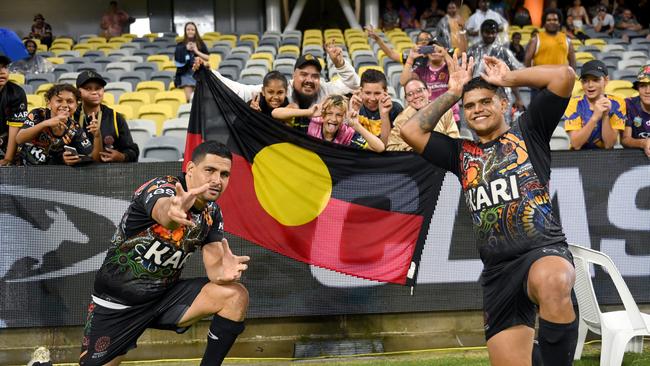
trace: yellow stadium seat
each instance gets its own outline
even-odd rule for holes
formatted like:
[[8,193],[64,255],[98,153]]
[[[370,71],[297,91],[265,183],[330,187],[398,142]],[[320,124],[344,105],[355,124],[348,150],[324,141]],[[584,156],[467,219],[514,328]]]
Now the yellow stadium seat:
[[64,37],[58,37],[52,41],[52,46],[60,44],[66,44],[70,46],[70,47],[74,44],[74,40],[72,38]]
[[162,70],[162,67],[164,63],[170,61],[170,58],[166,55],[161,55],[155,54],[157,55],[151,55],[147,57],[146,61],[149,62],[154,62],[158,64],[159,71],[160,70]]
[[99,44],[96,48],[96,50],[101,51],[102,51],[106,54],[108,54],[110,51],[115,50],[120,48],[120,44],[114,43],[107,43],[105,44]]
[[211,69],[213,70],[217,70],[221,61],[221,55],[216,53],[214,53],[209,55],[209,64]]
[[39,85],[39,86],[36,91],[35,94],[43,98],[44,98],[44,94],[55,84],[52,83],[46,83]]
[[108,42],[108,43],[117,44],[121,44],[131,42],[131,40],[130,38],[119,36],[121,37],[112,37]]
[[414,47],[415,45],[414,43],[410,42],[400,42],[395,45],[395,49],[401,54],[405,51],[407,51]]
[[96,50],[97,44],[81,43],[80,43],[73,46],[72,50],[78,51],[80,55],[82,55],[87,51],[92,50]]
[[132,107],[128,105],[124,105],[116,104],[111,106],[112,109],[119,113],[123,115],[126,120],[130,120],[135,118],[135,114],[133,111]]
[[313,36],[322,38],[322,33],[320,29],[308,29],[304,31],[303,35],[304,37],[308,37]]
[[593,38],[585,40],[585,45],[596,45],[603,46],[607,45],[607,42],[605,40],[597,38]]
[[632,82],[625,80],[610,80],[605,88],[605,93],[618,95],[624,97],[629,97],[638,95],[637,91],[633,89],[633,85]]
[[323,43],[324,42],[320,39],[314,38],[309,38],[304,40],[302,45],[304,46],[313,45],[322,45]]
[[56,54],[58,52],[71,50],[71,45],[64,43],[58,43],[60,44],[52,45],[49,50],[50,51],[51,51]]
[[131,107],[134,114],[137,114],[141,106],[151,103],[151,99],[148,93],[144,92],[139,92],[127,92],[122,94],[119,99],[119,105],[127,105]]
[[154,96],[159,92],[165,91],[165,84],[161,81],[140,81],[136,86],[136,91],[140,92],[144,92],[148,94],[150,98],[150,100],[154,100]]
[[131,41],[136,38],[137,38],[137,36],[136,34],[124,33],[119,37],[126,38],[130,41]]
[[37,52],[47,52],[48,50],[48,49],[47,45],[43,44],[41,44],[37,46]]
[[176,71],[177,68],[175,62],[170,60],[170,61],[163,62],[162,65],[159,65],[161,71]]
[[156,133],[159,137],[162,133],[162,128],[164,121],[168,119],[173,118],[172,107],[169,105],[163,104],[157,103],[159,104],[151,104],[143,105],[139,110],[137,119],[147,119],[152,120],[156,122],[157,131]]
[[368,65],[366,66],[362,66],[359,68],[358,75],[361,76],[367,70],[371,69],[379,71],[382,73],[384,73],[384,71],[382,67],[380,66],[372,65]]
[[92,37],[85,40],[84,43],[93,44],[103,44],[107,43],[107,42],[106,38],[102,37]]
[[244,34],[240,35],[239,39],[242,40],[250,40],[255,42],[255,45],[257,45],[259,41],[259,36],[256,34],[252,34],[248,33],[250,34]]
[[156,38],[158,38],[158,34],[152,33],[147,33],[149,34],[144,34],[143,37],[145,37],[149,39],[149,41],[151,41]]
[[28,110],[30,111],[36,108],[40,108],[45,106],[45,102],[43,97],[42,95],[28,94],[27,93]]
[[572,92],[572,96],[583,95],[584,93],[581,82],[575,82],[574,85]]
[[294,45],[284,45],[286,46],[282,46],[278,49],[278,53],[294,53],[297,57],[300,55],[300,51],[298,47]]
[[[209,41],[211,41],[212,42],[217,40],[218,36],[219,35],[216,35],[210,34],[214,32],[209,32],[207,33],[202,35],[202,37],[203,41],[207,43]],[[182,40],[182,36],[180,36],[176,38],[178,39],[180,37]],[[179,42],[178,40],[177,43]]]
[[635,97],[639,95],[638,91],[634,89],[630,88],[620,88],[615,90],[610,94],[616,95],[622,98],[626,98]]
[[53,64],[57,65],[65,63],[65,59],[60,57],[47,57],[46,59]]
[[324,43],[333,43],[338,45],[342,45],[346,44],[345,40],[343,37],[337,36],[331,36],[333,37],[329,37],[325,38]]
[[272,54],[266,53],[255,53],[251,55],[250,59],[259,59],[266,60],[268,64],[268,69],[271,70],[272,68],[273,61],[274,59]]
[[186,97],[184,92],[180,90],[175,90],[171,91],[164,91],[156,93],[154,99],[154,103],[159,104],[164,104],[169,105],[172,109],[172,114],[175,116],[180,105],[187,103]]
[[17,73],[10,73],[9,76],[9,81],[11,81],[15,83],[23,85],[25,82],[25,77],[23,74]]
[[104,92],[102,103],[109,106],[113,106],[115,103],[115,98],[113,94],[109,92]]
[[591,60],[593,60],[596,58],[589,52],[575,52],[575,58],[577,63],[585,63]]
[[[184,38],[184,36],[180,35],[179,35],[175,37],[175,42],[178,43],[182,42]],[[202,38],[205,42],[205,39],[203,37]]]
[[222,34],[219,32],[211,31],[213,32],[205,32],[203,35],[204,40],[206,38],[204,37],[216,38],[220,36]]
[[236,47],[237,37],[236,35],[228,34],[222,34],[217,37],[217,41],[228,41],[231,45],[231,47]]
[[348,48],[349,53],[351,54],[359,50],[372,50],[372,48],[367,44],[356,43],[351,45]]

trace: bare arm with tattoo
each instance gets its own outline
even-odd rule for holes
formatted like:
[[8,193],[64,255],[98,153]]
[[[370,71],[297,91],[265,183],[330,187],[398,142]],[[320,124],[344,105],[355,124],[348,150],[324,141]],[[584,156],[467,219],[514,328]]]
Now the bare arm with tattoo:
[[445,112],[450,109],[461,98],[464,85],[471,80],[474,66],[474,62],[473,58],[467,59],[467,55],[463,52],[460,65],[456,53],[452,58],[442,47],[434,46],[441,49],[445,57],[450,72],[448,87],[448,91],[420,110],[403,125],[400,132],[403,139],[419,153],[423,152],[429,139],[430,135]]

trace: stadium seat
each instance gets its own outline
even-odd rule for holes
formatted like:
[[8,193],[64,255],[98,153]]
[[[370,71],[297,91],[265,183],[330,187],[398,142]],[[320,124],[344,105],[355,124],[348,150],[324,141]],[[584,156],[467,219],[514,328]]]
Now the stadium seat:
[[611,78],[617,80],[626,80],[632,82],[636,81],[637,79],[637,72],[633,70],[617,70],[612,73]]
[[165,61],[167,62],[163,62],[162,65],[158,65],[160,66],[160,70],[165,71],[173,71],[175,72],[177,68],[175,62],[173,61]]
[[286,46],[282,46],[278,49],[278,53],[282,54],[283,53],[289,53],[294,54],[296,58],[300,55],[300,51],[298,47],[294,45],[284,45]]
[[146,142],[142,148],[142,158],[155,158],[164,161],[177,161],[181,159],[185,141],[176,137],[168,136],[161,136],[152,138]]
[[133,51],[130,49],[114,49],[109,51],[105,54],[108,56],[114,56],[120,58],[130,56],[132,55],[131,51]]
[[159,92],[165,91],[165,84],[161,81],[140,81],[136,86],[136,91],[140,92],[144,92],[148,94],[150,98],[150,100],[154,100],[154,96]]
[[273,59],[277,53],[277,48],[273,46],[269,45],[261,45],[256,48],[255,53],[256,54],[270,54]]
[[164,136],[172,136],[180,138],[185,140],[187,135],[187,130],[189,122],[188,118],[175,118],[164,121],[163,125],[162,134]]
[[126,105],[131,107],[133,114],[138,115],[140,109],[143,105],[147,105],[151,103],[151,100],[148,93],[143,92],[139,92],[129,92],[121,94],[119,98],[119,105]]
[[172,112],[169,118],[171,118],[176,115],[178,109],[181,104],[185,104],[187,102],[186,97],[183,91],[179,90],[174,90],[170,91],[162,91],[155,94],[154,99],[154,103],[160,104],[164,104],[168,105],[172,108]]
[[552,134],[550,142],[550,146],[551,150],[569,150],[570,146],[570,139],[567,133],[563,127],[557,126],[554,130]]
[[27,101],[28,105],[28,111],[30,111],[36,108],[40,108],[45,106],[45,102],[43,96],[41,95],[30,94],[26,94]]
[[384,69],[377,65],[368,65],[366,66],[361,66],[358,71],[358,74],[361,76],[367,70],[371,69],[379,71],[382,73],[384,73]]
[[[569,243],[569,248],[574,258],[576,278],[574,288],[579,310],[579,321],[578,340],[574,356],[575,360],[580,360],[588,331],[593,332],[602,336],[600,356],[600,365],[621,365],[625,350],[637,353],[643,353],[643,336],[650,336],[650,314],[640,312],[639,308],[625,282],[623,277],[610,257],[601,252]],[[619,298],[623,304],[623,309],[606,312],[602,312],[595,292],[592,278],[595,274],[592,269],[600,268],[604,276],[609,276],[609,283],[613,283]]]
[[150,56],[155,54],[155,51],[150,49],[135,49],[137,50],[132,50],[132,55],[135,56],[141,56],[145,58],[145,59],[149,57]]
[[151,73],[149,77],[151,81],[162,81],[165,85],[165,89],[168,89],[175,75],[175,72],[169,71],[155,71]]
[[113,50],[121,53],[124,52],[128,52],[128,50],[119,50],[119,45],[115,44],[111,44],[107,43],[108,44],[102,44],[97,46],[95,50],[102,51],[107,55],[109,54],[113,54]]
[[107,64],[106,63],[105,71],[108,72],[113,72],[122,73],[132,71],[132,67],[133,67],[131,63],[119,62],[112,62]]
[[144,72],[138,71],[134,71],[130,72],[125,72],[119,75],[119,81],[130,82],[133,86],[135,90],[136,85],[141,81],[146,80],[146,75]]
[[64,64],[65,60],[64,58],[53,56],[47,57],[45,56],[41,53],[38,54],[44,57],[50,62],[55,65],[59,65]]
[[142,149],[146,142],[150,139],[156,135],[156,125],[155,121],[151,120],[135,119],[126,120],[134,142]]
[[626,51],[622,53],[622,59],[625,60],[637,60],[637,59],[644,63],[648,58],[648,57],[646,52],[638,51]]
[[100,51],[95,51],[91,50],[84,53],[83,56],[86,59],[90,59],[93,63],[96,58],[105,56],[104,55],[104,52]]
[[129,49],[133,51],[131,52],[134,52],[141,49],[141,44],[133,42],[126,42],[128,43],[123,43],[120,45],[120,49]]
[[72,50],[78,52],[79,55],[83,55],[85,52],[97,49],[95,45],[91,44],[83,43],[78,43],[72,47]]
[[86,63],[78,66],[76,70],[77,72],[88,71],[93,71],[99,73],[103,71],[103,64],[97,63]]
[[618,69],[621,70],[637,70],[645,64],[645,62],[635,58],[636,59],[623,60],[618,62]]
[[221,34],[223,35],[219,35],[216,40],[218,42],[227,42],[230,46],[232,48],[236,46],[237,38],[237,36],[236,35],[228,34]]
[[35,89],[30,85],[24,84],[20,87],[24,90],[25,94],[33,94],[33,93]]
[[174,116],[171,105],[164,104],[160,103],[154,104],[148,104],[142,105],[137,113],[138,115],[138,119],[150,119],[155,121],[157,126],[157,135],[160,135],[162,131],[162,125],[165,120],[172,118]]
[[257,85],[262,84],[265,73],[255,69],[249,70],[251,69],[244,69],[241,74],[239,80],[240,83],[248,85]]
[[141,62],[134,65],[133,71],[140,72],[144,72],[147,79],[149,79],[151,74],[156,71],[158,71],[158,64],[154,62]]
[[43,98],[44,98],[45,93],[55,84],[52,83],[48,83],[44,84],[41,84],[37,89],[35,93],[37,95]]
[[180,105],[177,111],[177,118],[184,118],[189,119],[191,112],[191,105],[190,103],[186,103]]
[[47,83],[54,83],[56,79],[55,73],[47,73],[33,74],[29,73],[25,77],[24,83],[30,86],[35,90],[42,84]]
[[73,85],[76,85],[76,80],[79,73],[77,72],[71,72],[69,73],[62,73],[58,79],[57,83],[61,84],[66,83]]
[[53,46],[61,44],[63,44],[67,45],[71,47],[74,43],[74,40],[71,38],[60,36],[53,40],[52,45]]
[[112,93],[104,91],[102,102],[104,104],[109,106],[113,106],[115,103],[115,97]]
[[108,83],[107,83],[104,89],[106,93],[107,92],[111,93],[119,100],[120,96],[124,93],[131,92],[133,91],[133,87],[131,83],[125,82],[110,82]]
[[272,62],[271,62],[266,59],[253,59],[251,58],[246,62],[245,69],[263,69],[265,74],[270,70],[272,66]]
[[110,107],[115,110],[117,112],[123,115],[125,119],[129,120],[134,118],[134,114],[133,110],[130,105],[126,105],[114,104],[114,105]]
[[[144,58],[141,56],[124,56],[119,59],[120,62],[126,62],[130,63],[135,64],[139,64],[144,62]],[[135,68],[136,65],[134,65]]]
[[575,52],[575,57],[576,63],[583,63],[583,64],[591,60],[595,59],[594,55],[588,52]]
[[239,76],[241,72],[241,68],[238,63],[231,63],[227,60],[221,63],[218,70],[222,75],[232,80],[238,80]]
[[222,60],[228,57],[230,53],[230,47],[221,45],[222,46],[217,45],[210,48],[210,54],[216,54],[220,55]]

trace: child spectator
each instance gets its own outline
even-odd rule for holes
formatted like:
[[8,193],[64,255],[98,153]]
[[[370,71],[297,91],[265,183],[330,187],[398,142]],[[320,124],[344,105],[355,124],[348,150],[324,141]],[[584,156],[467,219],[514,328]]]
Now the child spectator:
[[[278,71],[269,71],[264,77],[261,92],[256,94],[250,102],[249,104],[251,108],[268,116],[273,117],[272,112],[277,108],[290,106],[287,98],[288,82],[285,76]],[[292,108],[298,108],[294,104]]]
[[401,113],[403,109],[399,103],[393,101],[387,91],[387,81],[385,76],[381,71],[370,69],[364,72],[361,76],[361,88],[352,98],[356,103],[360,102],[361,106],[359,113],[359,121],[361,125],[373,134],[381,139],[384,144],[387,142],[394,119]]
[[13,164],[16,156],[17,145],[15,140],[16,136],[24,121],[27,114],[27,101],[25,92],[19,85],[8,80],[9,76],[8,66],[11,61],[8,57],[0,54],[0,166],[4,166]]
[[650,63],[641,68],[633,87],[638,90],[639,96],[625,99],[626,103],[627,115],[625,128],[621,138],[621,143],[624,147],[631,148],[640,148],[645,152],[646,156],[650,157]]
[[193,74],[192,66],[193,66],[195,57],[199,57],[205,61],[209,61],[209,52],[199,33],[195,23],[189,22],[185,24],[183,40],[177,44],[174,57],[177,69],[173,84],[178,88],[183,88],[188,102],[190,101],[196,84]]

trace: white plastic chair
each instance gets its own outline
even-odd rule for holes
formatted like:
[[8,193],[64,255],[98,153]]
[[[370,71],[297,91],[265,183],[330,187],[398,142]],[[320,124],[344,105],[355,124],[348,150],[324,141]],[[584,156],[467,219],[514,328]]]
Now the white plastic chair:
[[553,132],[550,142],[550,146],[551,150],[569,150],[570,146],[570,139],[564,128],[558,125]]
[[[576,281],[574,286],[580,314],[578,341],[574,358],[576,360],[580,359],[588,330],[601,335],[602,339],[600,366],[621,366],[625,350],[641,354],[643,350],[643,336],[650,336],[650,315],[641,313],[620,273],[611,259],[604,253],[570,243],[569,248],[573,255],[576,272]],[[589,268],[591,263],[602,266],[613,282],[623,303],[625,310],[602,313],[600,309],[594,290]]]

